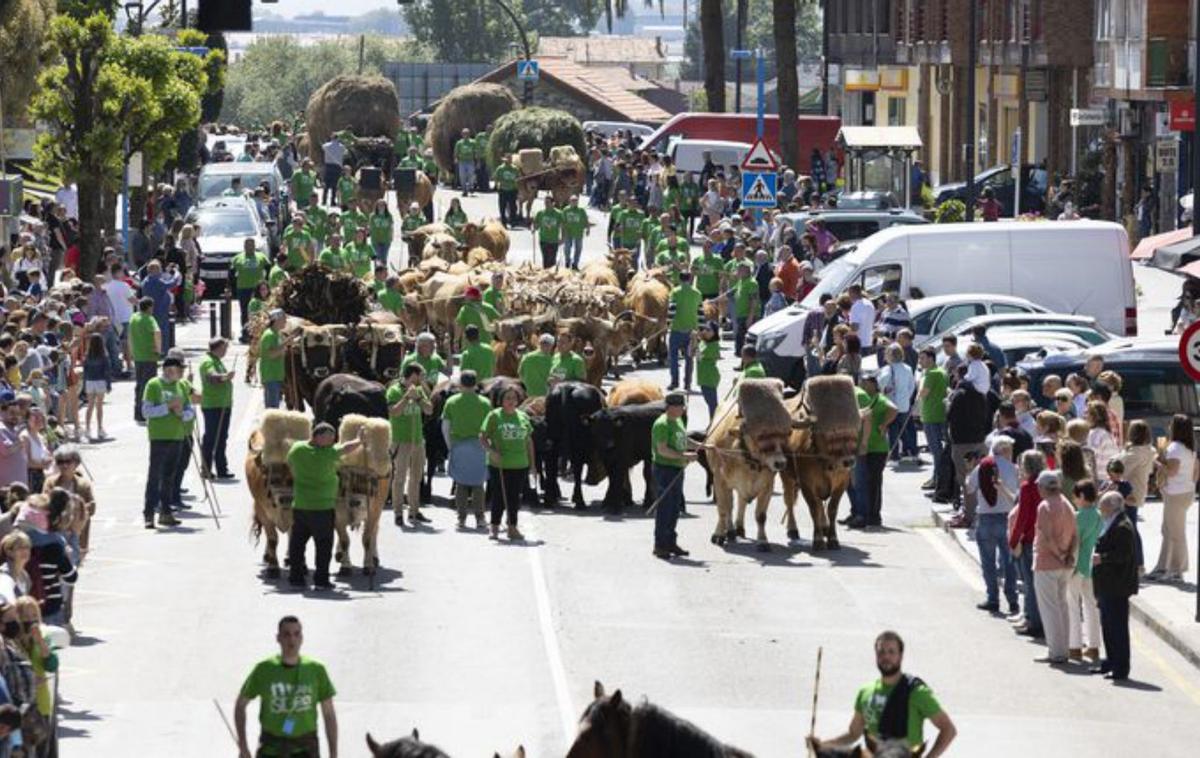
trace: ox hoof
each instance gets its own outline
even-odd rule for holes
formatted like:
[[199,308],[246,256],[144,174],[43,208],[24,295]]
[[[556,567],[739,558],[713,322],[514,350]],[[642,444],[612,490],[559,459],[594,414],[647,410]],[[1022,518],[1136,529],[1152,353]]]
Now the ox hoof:
[[839,541],[835,538],[830,538],[827,543],[827,548],[831,550],[835,550],[840,549],[840,545]]
[[337,576],[343,578],[349,577],[352,572],[352,568],[348,565],[341,565],[337,572]]
[[732,544],[737,542],[739,535],[739,530],[736,531],[731,528],[726,534],[726,538],[728,542]]
[[362,574],[366,576],[370,576],[376,573],[376,566],[364,566],[362,569]]
[[769,543],[765,542],[759,542],[756,546],[757,552],[764,553],[771,551],[771,547]]
[[799,541],[800,537],[798,529],[792,529],[787,531],[787,538],[792,541]]
[[814,539],[812,546],[812,552],[821,552],[827,549],[827,542],[823,539]]
[[741,538],[745,538],[745,532],[744,527],[736,527],[736,536]]
[[725,537],[720,535],[714,534],[711,538],[712,544],[719,546],[724,546],[726,541]]
[[281,575],[281,571],[279,566],[268,566],[265,571],[265,576],[270,579],[278,579]]

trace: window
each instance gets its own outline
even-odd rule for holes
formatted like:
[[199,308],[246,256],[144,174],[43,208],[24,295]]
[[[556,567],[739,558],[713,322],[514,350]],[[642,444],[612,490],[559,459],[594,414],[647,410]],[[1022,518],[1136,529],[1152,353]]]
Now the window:
[[1018,314],[1035,312],[1028,307],[1016,305],[1000,303],[994,303],[991,308],[992,313],[997,314]]
[[1139,40],[1144,37],[1145,25],[1145,0],[1127,0],[1126,20],[1127,34],[1128,38],[1132,40]]
[[926,336],[931,334],[934,318],[937,313],[937,309],[932,309],[916,315],[912,319],[912,326],[914,333],[918,338]]
[[977,303],[966,303],[946,307],[941,313],[937,321],[937,325],[931,334],[940,334],[949,330],[968,318],[985,314],[984,305]]
[[861,276],[861,281],[864,292],[870,294],[873,298],[884,293],[897,293],[901,292],[902,274],[902,267],[897,264],[889,264],[866,269]]
[[877,21],[876,26],[876,31],[881,34],[890,34],[891,28],[891,0],[875,0]]
[[899,98],[893,97],[888,99],[888,111],[887,122],[889,126],[903,126],[907,123],[906,118],[906,98]]
[[1112,9],[1111,5],[1114,0],[1097,0],[1096,5],[1096,23],[1095,38],[1098,40],[1111,40],[1113,28]]
[[1119,371],[1123,381],[1122,396],[1126,405],[1126,416],[1135,418],[1148,415],[1169,416],[1179,412],[1194,416],[1198,413],[1196,394],[1192,389],[1193,383],[1179,369],[1169,370],[1148,367],[1142,368],[1125,365]]
[[830,232],[842,242],[865,239],[880,230],[880,223],[875,220],[828,220],[826,225]]

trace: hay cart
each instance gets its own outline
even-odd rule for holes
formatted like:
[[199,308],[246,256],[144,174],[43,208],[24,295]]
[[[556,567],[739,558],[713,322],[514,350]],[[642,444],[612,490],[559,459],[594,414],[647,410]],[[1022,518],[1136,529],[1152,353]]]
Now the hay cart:
[[518,198],[525,216],[532,217],[532,205],[541,190],[549,191],[556,203],[561,204],[583,191],[585,180],[585,167],[573,149],[569,147],[552,147],[550,163],[546,163],[541,150],[536,148],[522,150],[517,153],[515,163],[521,175],[518,181]]
[[359,197],[374,202],[384,197],[388,188],[388,182],[394,157],[394,142],[388,137],[358,137],[352,136],[344,141],[347,148],[346,162],[352,167],[359,189]]

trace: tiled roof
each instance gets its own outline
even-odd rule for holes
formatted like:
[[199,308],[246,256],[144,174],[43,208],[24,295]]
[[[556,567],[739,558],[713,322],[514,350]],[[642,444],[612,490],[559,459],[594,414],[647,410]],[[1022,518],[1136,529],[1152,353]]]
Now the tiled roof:
[[623,65],[645,63],[665,63],[666,59],[655,38],[627,36],[598,36],[596,37],[542,37],[538,39],[537,56],[567,57],[577,63],[588,65],[595,64],[606,64]]
[[[633,76],[624,69],[616,67],[587,67],[579,65],[565,58],[540,56],[538,60],[542,79],[551,81],[574,96],[587,102],[599,110],[610,112],[615,120],[652,124],[664,123],[672,115],[634,93],[656,87],[653,83]],[[479,81],[499,82],[515,76],[516,60],[509,62],[481,77]]]

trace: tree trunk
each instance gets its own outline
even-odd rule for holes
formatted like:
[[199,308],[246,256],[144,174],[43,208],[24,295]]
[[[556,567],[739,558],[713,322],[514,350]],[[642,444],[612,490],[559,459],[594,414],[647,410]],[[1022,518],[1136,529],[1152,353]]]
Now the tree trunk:
[[86,281],[90,281],[91,274],[95,272],[101,259],[104,241],[102,235],[112,222],[105,220],[102,208],[101,195],[103,182],[97,174],[83,172],[78,178],[80,241],[80,269],[77,273]]
[[777,94],[780,131],[780,145],[784,164],[794,169],[799,168],[801,156],[796,126],[798,117],[799,101],[797,65],[796,18],[796,0],[773,0],[773,19],[777,75]]
[[709,112],[725,112],[725,46],[723,36],[723,16],[721,0],[701,0],[700,17],[701,37],[703,49],[705,92]]

